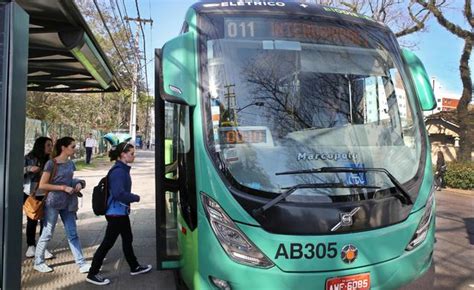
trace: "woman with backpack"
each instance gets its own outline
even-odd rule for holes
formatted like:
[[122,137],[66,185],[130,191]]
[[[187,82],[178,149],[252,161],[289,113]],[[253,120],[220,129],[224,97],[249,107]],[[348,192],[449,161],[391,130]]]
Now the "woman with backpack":
[[87,282],[97,285],[106,285],[110,283],[110,280],[102,277],[99,273],[105,257],[116,241],[119,235],[121,235],[123,252],[130,267],[130,275],[136,275],[149,272],[153,267],[150,265],[142,266],[138,262],[133,250],[132,242],[133,238],[129,216],[131,202],[140,202],[140,196],[131,193],[130,163],[133,163],[135,158],[135,150],[133,145],[123,142],[109,150],[109,156],[111,161],[116,161],[108,173],[108,187],[109,193],[107,203],[107,209],[105,215],[107,222],[107,226],[104,238],[102,242],[93,257],[92,264],[86,279]]

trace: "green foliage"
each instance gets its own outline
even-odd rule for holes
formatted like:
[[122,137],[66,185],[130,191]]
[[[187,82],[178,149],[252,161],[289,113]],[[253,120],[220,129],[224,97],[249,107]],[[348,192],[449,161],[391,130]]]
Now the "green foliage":
[[445,175],[445,180],[448,187],[464,189],[474,189],[474,162],[453,162],[449,163],[448,162],[447,171]]
[[94,163],[86,164],[84,160],[78,160],[75,162],[76,170],[79,171],[86,168],[94,168],[95,166],[95,164]]
[[34,119],[42,120],[53,126],[58,124],[71,126],[88,128],[105,131],[109,131],[119,128],[127,128],[130,109],[130,90],[124,90],[118,93],[92,94],[77,94],[43,93],[36,92],[27,94],[27,117]]
[[[95,6],[88,0],[77,0],[76,4],[85,18],[95,37],[105,54],[122,88],[121,92],[111,93],[85,93],[79,94],[57,93],[29,92],[27,96],[27,118],[45,121],[53,129],[58,126],[87,128],[107,132],[119,129],[128,129],[130,121],[131,102],[133,85],[130,72],[136,70],[137,58],[141,56],[134,51],[132,33],[128,25],[117,16],[117,7],[113,6],[117,2],[109,1],[98,1],[101,11],[117,47],[113,45],[110,35],[108,34]],[[137,111],[137,124],[141,131],[137,134],[143,134],[143,130],[149,129],[150,109],[153,105],[153,99],[145,93],[146,86],[140,77],[137,84],[139,89]],[[52,132],[64,136],[65,132]],[[116,49],[118,49],[123,58],[124,64]]]
[[76,170],[79,171],[83,169],[92,169],[98,167],[106,166],[110,166],[111,162],[109,160],[107,156],[103,155],[104,156],[94,156],[92,159],[90,164],[86,164],[84,159],[79,159],[75,161]]

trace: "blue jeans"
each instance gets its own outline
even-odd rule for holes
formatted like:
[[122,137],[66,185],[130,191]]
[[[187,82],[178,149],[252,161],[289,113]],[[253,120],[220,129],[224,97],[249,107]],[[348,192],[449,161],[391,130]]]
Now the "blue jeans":
[[34,263],[36,266],[45,262],[44,255],[48,243],[51,239],[58,219],[58,215],[60,216],[65,228],[65,230],[68,240],[68,242],[76,263],[80,267],[86,264],[82,251],[78,235],[77,236],[76,217],[76,212],[67,211],[67,209],[59,210],[53,208],[45,205],[44,211],[45,209],[44,225],[42,233],[36,246],[35,259]]

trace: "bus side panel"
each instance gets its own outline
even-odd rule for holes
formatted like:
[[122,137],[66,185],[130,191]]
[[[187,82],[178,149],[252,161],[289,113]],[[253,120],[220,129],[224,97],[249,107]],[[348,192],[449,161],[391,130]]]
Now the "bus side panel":
[[178,210],[178,237],[180,253],[181,253],[180,268],[181,277],[187,286],[191,289],[196,288],[193,287],[194,283],[194,276],[198,271],[198,232],[197,228],[193,231],[190,230],[182,217],[181,210]]
[[411,212],[415,212],[419,210],[424,207],[431,191],[434,188],[432,188],[434,180],[433,175],[434,177],[431,156],[431,148],[430,144],[425,128],[423,128],[426,138],[426,159],[424,171],[423,180],[415,202]]

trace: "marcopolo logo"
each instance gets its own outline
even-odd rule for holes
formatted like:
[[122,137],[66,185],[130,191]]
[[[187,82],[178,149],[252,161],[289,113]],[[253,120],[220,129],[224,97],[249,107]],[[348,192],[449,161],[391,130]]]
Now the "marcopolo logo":
[[285,3],[284,2],[272,1],[254,1],[250,2],[238,1],[225,1],[227,2],[209,3],[203,4],[203,7],[209,8],[220,7],[228,7],[249,6],[259,6],[278,7],[284,7]]
[[326,153],[318,153],[314,152],[310,153],[302,152],[304,153],[298,153],[297,158],[298,161],[304,161],[309,160],[307,161],[318,160],[331,160],[336,161],[340,160],[347,161],[354,161],[358,159],[358,154],[349,152],[345,153],[332,152]]

